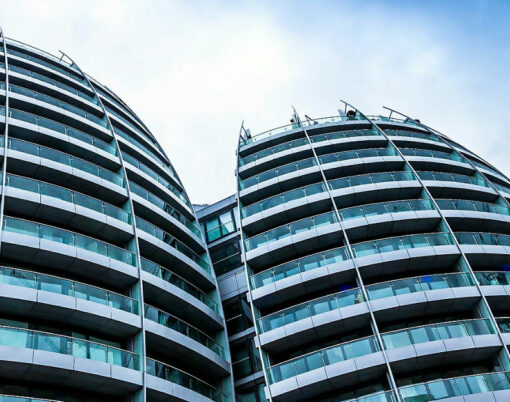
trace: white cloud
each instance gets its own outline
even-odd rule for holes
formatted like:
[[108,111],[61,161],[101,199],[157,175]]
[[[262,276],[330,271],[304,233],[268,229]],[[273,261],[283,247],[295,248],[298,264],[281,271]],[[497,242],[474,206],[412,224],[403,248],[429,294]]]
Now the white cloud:
[[[505,136],[509,118],[506,110],[509,76],[509,57],[504,53],[476,48],[476,57],[468,59],[470,42],[459,42],[461,26],[446,17],[409,9],[391,8],[381,3],[375,6],[349,2],[277,3],[172,2],[98,1],[23,1],[15,2],[0,1],[3,27],[7,35],[53,52],[59,49],[67,51],[83,69],[118,93],[142,118],[160,141],[179,173],[193,202],[212,202],[235,191],[235,152],[240,123],[244,119],[254,132],[285,124],[290,116],[290,105],[295,104],[301,114],[316,116],[335,114],[341,97],[358,106],[366,113],[380,113],[382,105],[393,106],[413,115],[474,150],[507,172],[506,158],[509,148]],[[473,29],[468,34],[473,42],[480,33]]]

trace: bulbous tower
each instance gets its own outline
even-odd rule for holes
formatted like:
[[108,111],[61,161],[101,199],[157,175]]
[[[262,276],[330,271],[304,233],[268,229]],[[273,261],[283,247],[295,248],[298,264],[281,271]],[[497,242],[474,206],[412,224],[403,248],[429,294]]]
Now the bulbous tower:
[[0,161],[2,167],[0,253],[0,394],[39,399],[88,401],[137,400],[231,400],[230,359],[215,277],[194,211],[177,173],[151,132],[128,106],[109,89],[87,75],[66,55],[59,58],[3,36],[0,48]]
[[494,400],[509,400],[510,295],[508,267],[510,263],[510,182],[506,176],[477,155],[420,122],[392,111],[389,117],[367,116],[347,104],[338,117],[302,120],[296,114],[288,125],[254,136],[242,127],[238,150],[238,199],[243,252],[248,281],[248,293],[256,323],[256,340],[267,385],[266,396],[274,401],[316,400],[327,401],[357,400],[364,401],[425,401],[467,395]]

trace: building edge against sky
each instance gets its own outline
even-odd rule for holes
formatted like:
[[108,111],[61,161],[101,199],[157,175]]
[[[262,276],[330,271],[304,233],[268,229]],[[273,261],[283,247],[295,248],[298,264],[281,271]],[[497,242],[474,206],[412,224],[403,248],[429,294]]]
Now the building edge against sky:
[[510,181],[500,171],[456,142],[413,119],[388,109],[388,116],[367,116],[346,103],[337,117],[302,120],[295,112],[290,124],[254,136],[242,127],[237,154],[238,193],[209,206],[198,206],[197,214],[207,241],[223,301],[231,352],[236,393],[244,401],[260,401],[266,397],[276,401],[307,400],[338,401],[356,399],[365,401],[432,400],[453,397],[460,401],[470,397],[504,401],[510,399],[509,355],[507,347],[510,342],[510,264]]
[[335,117],[312,119],[294,113],[291,124],[253,136],[243,126],[238,140],[236,194],[209,206],[193,207],[178,176],[153,135],[130,108],[110,90],[85,74],[64,54],[61,59],[3,36],[0,51],[0,161],[2,168],[0,215],[0,394],[57,400],[190,400],[239,401],[344,400],[382,401],[484,398],[490,400],[510,400],[510,307],[510,180],[494,167],[447,137],[406,116],[390,110],[388,117],[368,116],[346,103]]
[[0,52],[0,123],[2,130],[0,145],[2,173],[0,252],[0,394],[56,400],[136,400],[233,400],[230,358],[221,303],[207,249],[190,201],[177,173],[151,132],[128,106],[110,90],[86,74],[66,55],[59,58],[14,40],[2,37]]

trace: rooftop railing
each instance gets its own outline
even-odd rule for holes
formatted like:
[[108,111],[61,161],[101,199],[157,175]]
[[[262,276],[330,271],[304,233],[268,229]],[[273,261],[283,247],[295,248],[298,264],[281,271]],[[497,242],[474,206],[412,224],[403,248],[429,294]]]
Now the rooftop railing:
[[241,147],[242,147],[251,143],[257,141],[283,133],[288,131],[311,127],[317,125],[332,123],[361,120],[366,120],[363,116],[357,113],[353,116],[336,116],[319,118],[308,121],[303,121],[300,123],[293,123],[275,128],[250,137],[246,139],[242,138],[240,139],[240,143]]

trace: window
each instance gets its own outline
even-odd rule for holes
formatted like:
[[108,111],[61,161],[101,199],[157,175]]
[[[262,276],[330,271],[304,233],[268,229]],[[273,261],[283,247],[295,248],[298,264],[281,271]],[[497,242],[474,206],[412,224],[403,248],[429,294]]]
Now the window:
[[230,299],[224,303],[224,311],[228,334],[231,336],[254,326],[250,307],[247,301],[246,295],[240,295],[231,299]]
[[209,218],[202,223],[203,230],[206,235],[206,239],[208,243],[210,243],[235,231],[236,227],[233,215],[231,210],[213,217]]
[[237,238],[227,244],[222,244],[210,250],[210,254],[211,260],[213,264],[216,275],[218,276],[241,266],[242,262],[240,246],[239,239]]

